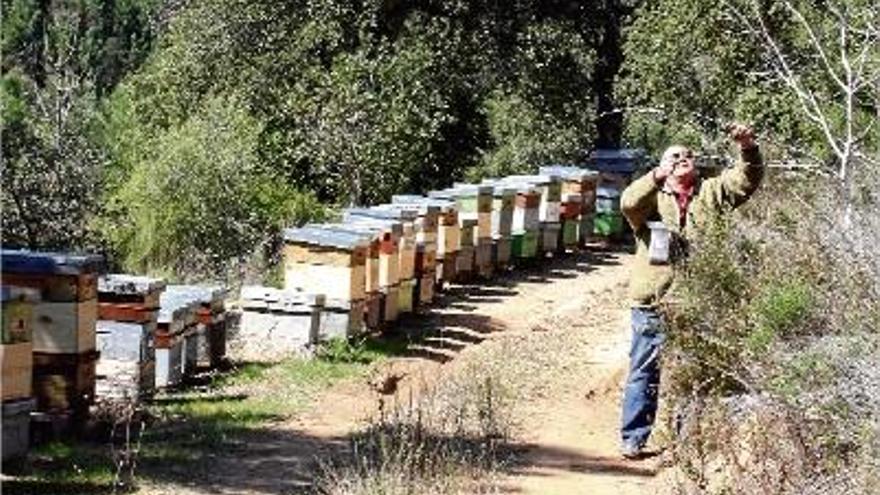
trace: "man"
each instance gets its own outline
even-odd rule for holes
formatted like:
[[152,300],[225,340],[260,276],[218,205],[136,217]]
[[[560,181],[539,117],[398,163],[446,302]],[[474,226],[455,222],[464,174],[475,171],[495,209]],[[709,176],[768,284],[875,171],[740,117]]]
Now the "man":
[[[673,280],[673,263],[687,255],[687,237],[713,216],[724,214],[744,203],[754,192],[762,181],[764,169],[754,133],[749,127],[735,124],[729,127],[730,136],[739,145],[741,160],[736,166],[725,170],[717,177],[701,181],[695,166],[694,153],[685,146],[675,145],[665,151],[658,166],[626,188],[621,197],[621,210],[632,227],[636,240],[637,248],[630,288],[632,304],[632,341],[630,355],[630,370],[624,392],[622,419],[622,454],[627,458],[639,458],[650,435],[656,414],[660,376],[659,359],[664,336],[663,322],[657,307]],[[655,245],[651,246],[652,226],[655,232]],[[658,246],[659,241],[667,240],[669,245]],[[669,252],[669,258],[665,260],[662,254]]]

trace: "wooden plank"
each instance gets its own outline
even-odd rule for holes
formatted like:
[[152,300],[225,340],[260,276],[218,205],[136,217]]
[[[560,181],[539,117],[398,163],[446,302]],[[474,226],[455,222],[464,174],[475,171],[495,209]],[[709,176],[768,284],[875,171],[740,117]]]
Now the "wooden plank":
[[40,302],[34,305],[34,325],[33,338],[34,352],[59,353],[71,353],[75,354],[95,350],[95,327],[97,319],[98,308],[96,298],[87,301],[77,302]]
[[158,306],[149,306],[144,304],[132,303],[118,303],[98,302],[98,318],[101,320],[138,323],[155,323],[158,316]]
[[24,343],[6,344],[0,345],[0,368],[2,368],[2,401],[30,397],[32,393],[32,376],[33,368],[32,345],[29,341]]

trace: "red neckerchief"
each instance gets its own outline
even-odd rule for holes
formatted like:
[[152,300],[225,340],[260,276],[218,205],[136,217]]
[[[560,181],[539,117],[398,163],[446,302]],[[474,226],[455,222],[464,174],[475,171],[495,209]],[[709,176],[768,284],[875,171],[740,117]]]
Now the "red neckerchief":
[[675,192],[674,193],[679,209],[679,224],[682,229],[686,226],[687,214],[689,206],[693,197],[694,188],[691,188],[690,191],[681,193]]
[[678,192],[667,186],[666,188],[667,192],[673,195],[678,206],[679,212],[679,224],[680,228],[685,229],[686,224],[688,209],[696,192],[697,187],[694,185],[689,188],[686,192]]

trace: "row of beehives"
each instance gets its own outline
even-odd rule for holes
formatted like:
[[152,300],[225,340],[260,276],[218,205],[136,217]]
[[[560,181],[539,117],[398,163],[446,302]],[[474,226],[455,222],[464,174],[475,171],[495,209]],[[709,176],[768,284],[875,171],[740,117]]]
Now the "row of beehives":
[[101,256],[4,250],[2,254],[3,296],[3,319],[0,364],[2,368],[3,436],[2,450],[4,459],[25,452],[32,431],[50,432],[80,426],[88,416],[91,404],[103,400],[138,400],[151,396],[155,389],[175,385],[199,368],[217,367],[225,353],[225,291],[216,287],[168,286],[161,280],[129,275],[99,275],[104,262]]
[[363,331],[381,329],[418,306],[431,303],[437,290],[449,282],[467,282],[554,253],[577,249],[595,235],[615,235],[622,225],[619,209],[620,182],[607,175],[600,186],[600,173],[576,167],[543,167],[537,175],[519,175],[472,184],[462,184],[424,196],[404,195],[394,196],[390,204],[345,210],[341,222],[308,225],[284,231],[284,290],[248,286],[242,291],[243,315],[241,330],[248,335],[237,342],[253,345],[247,356],[264,356],[302,351],[317,341],[332,337],[350,337]]
[[[495,271],[583,245],[592,234],[613,235],[620,223],[618,208],[619,185],[608,181],[597,187],[598,174],[581,168],[542,168],[540,175],[509,177],[476,185],[461,185],[422,196],[395,196],[391,204],[346,210],[342,223],[313,225],[285,231],[285,290],[248,286],[241,291],[242,320],[229,344],[239,359],[270,360],[293,354],[308,354],[321,339],[355,336],[367,329],[378,329],[433,299],[435,290],[448,282],[463,282],[491,276]],[[3,344],[0,360],[3,371],[4,458],[16,451],[15,445],[27,445],[29,423],[69,416],[74,423],[86,415],[95,398],[142,398],[158,388],[176,385],[201,367],[216,366],[226,353],[225,290],[211,287],[168,286],[161,280],[125,275],[100,275],[101,257],[15,251],[3,251]]]

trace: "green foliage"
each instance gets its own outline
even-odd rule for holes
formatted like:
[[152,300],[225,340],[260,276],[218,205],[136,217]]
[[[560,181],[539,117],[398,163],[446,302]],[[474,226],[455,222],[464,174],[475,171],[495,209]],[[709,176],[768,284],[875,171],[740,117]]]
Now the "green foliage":
[[98,192],[101,186],[101,170],[106,154],[95,134],[94,121],[98,100],[111,91],[125,74],[139,66],[149,50],[153,34],[150,18],[156,7],[156,0],[131,0],[119,2],[96,0],[60,3],[4,0],[2,6],[2,75],[0,81],[3,101],[2,122],[4,171],[3,176],[4,244],[37,247],[67,248],[93,246],[100,243],[88,229],[89,218],[98,210]]
[[308,195],[300,194],[259,163],[258,154],[259,123],[249,116],[238,99],[216,97],[208,100],[202,112],[154,138],[154,148],[140,153],[141,160],[133,163],[124,183],[107,198],[107,217],[100,224],[101,230],[120,254],[123,267],[140,272],[170,269],[169,277],[222,273],[228,261],[245,259],[262,241],[291,221],[318,217],[321,210]]
[[[837,42],[840,29],[835,9],[843,9],[852,33],[864,32],[876,19],[865,1],[849,0],[836,7],[826,3],[773,1],[765,2],[734,1],[713,3],[696,0],[650,0],[640,4],[626,33],[625,51],[626,59],[617,89],[628,105],[626,139],[657,153],[673,139],[694,145],[694,137],[703,149],[713,153],[722,152],[723,125],[733,119],[753,123],[762,135],[762,146],[770,156],[825,162],[835,158],[830,143],[816,117],[820,111],[826,118],[831,135],[841,143],[846,133],[845,95],[826,68],[818,50],[831,54],[829,64],[840,78],[846,72]],[[803,102],[810,108],[809,97],[800,101],[794,90],[780,75],[780,66],[770,45],[761,32],[763,23],[803,91],[810,93],[816,106],[807,115]],[[864,85],[855,90],[863,104],[855,105],[852,121],[857,129],[866,129],[865,119],[876,119],[877,96]],[[878,60],[877,43],[853,33],[846,49],[851,62],[864,50],[865,60]],[[859,144],[868,149],[877,149],[873,136]],[[818,46],[814,44],[806,26],[817,36]],[[786,5],[804,15],[803,23]]]

